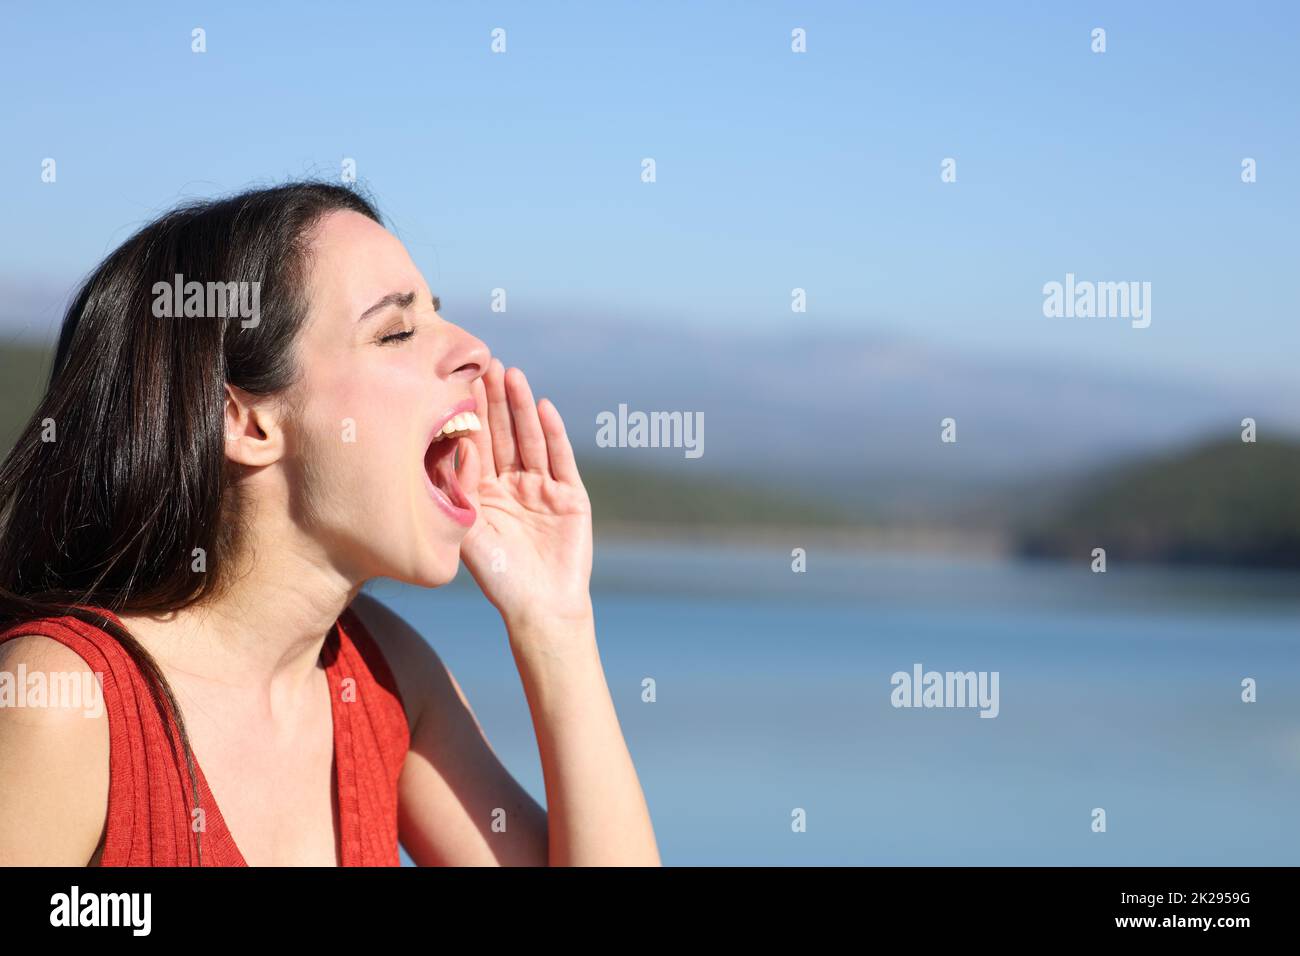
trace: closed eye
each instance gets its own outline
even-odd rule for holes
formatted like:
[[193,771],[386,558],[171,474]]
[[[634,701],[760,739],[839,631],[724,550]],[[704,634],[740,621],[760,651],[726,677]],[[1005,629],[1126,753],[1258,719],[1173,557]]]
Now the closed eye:
[[382,344],[404,341],[412,337],[415,333],[415,329],[410,329],[399,332],[389,334],[380,338],[379,341]]

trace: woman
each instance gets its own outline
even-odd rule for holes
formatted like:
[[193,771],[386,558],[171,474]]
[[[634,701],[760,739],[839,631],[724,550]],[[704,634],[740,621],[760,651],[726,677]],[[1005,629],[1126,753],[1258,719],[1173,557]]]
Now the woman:
[[[143,228],[110,255],[80,288],[64,320],[47,393],[0,472],[0,667],[28,706],[0,706],[0,865],[393,865],[399,839],[419,865],[659,865],[651,822],[599,663],[589,589],[592,556],[590,508],[560,416],[550,401],[535,402],[522,371],[503,368],[482,342],[438,316],[438,300],[369,202],[341,186],[303,182],[180,207]],[[430,588],[450,582],[462,560],[503,618],[537,733],[548,806],[544,811],[498,762],[452,674],[418,633],[360,588],[384,576]],[[67,689],[94,672],[103,690],[100,711],[69,702]]]

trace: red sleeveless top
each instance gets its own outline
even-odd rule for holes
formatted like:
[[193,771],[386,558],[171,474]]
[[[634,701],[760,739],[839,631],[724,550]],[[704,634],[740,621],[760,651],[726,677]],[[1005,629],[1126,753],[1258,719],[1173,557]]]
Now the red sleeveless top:
[[[199,866],[198,839],[191,821],[204,819],[201,866],[246,866],[195,758],[201,815],[197,816],[183,751],[172,745],[180,737],[167,734],[142,672],[121,645],[106,632],[70,616],[29,621],[12,626],[0,635],[0,643],[20,635],[50,636],[74,651],[99,675],[110,735],[108,811],[100,866]],[[397,782],[409,744],[409,729],[401,696],[380,649],[350,607],[324,642],[322,654],[330,690],[334,733],[334,772],[342,866],[399,866]],[[94,607],[94,611],[121,624],[112,612]]]

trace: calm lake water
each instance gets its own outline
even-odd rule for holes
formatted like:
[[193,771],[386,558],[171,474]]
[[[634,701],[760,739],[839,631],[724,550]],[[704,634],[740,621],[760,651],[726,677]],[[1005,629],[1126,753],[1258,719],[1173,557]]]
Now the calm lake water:
[[[1253,572],[1178,571],[1111,564],[1105,575],[1077,566],[810,552],[805,573],[792,573],[790,551],[601,543],[593,582],[601,657],[667,865],[1043,864],[1048,865],[1296,865],[1300,851],[1300,575]],[[459,680],[494,746],[515,776],[544,805],[541,770],[527,706],[499,618],[463,569],[455,583],[432,592],[381,581],[371,589],[428,637]],[[973,708],[895,708],[891,676],[916,664],[935,671],[998,672],[999,714],[990,720]],[[1243,704],[1241,681],[1257,681],[1258,702]],[[1092,832],[1093,808],[1106,812],[1106,833]],[[655,680],[657,701],[642,702],[642,681]],[[791,831],[795,808],[806,813],[806,832]]]

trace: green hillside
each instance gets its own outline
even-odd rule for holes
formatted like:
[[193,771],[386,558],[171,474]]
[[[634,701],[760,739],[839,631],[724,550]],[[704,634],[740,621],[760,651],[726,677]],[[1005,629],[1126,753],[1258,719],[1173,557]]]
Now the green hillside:
[[1231,440],[1205,445],[1177,454],[1109,469],[1082,483],[1080,491],[1050,516],[1019,532],[1018,549],[1022,555],[1088,559],[1093,548],[1105,547],[1108,559],[1269,567],[1300,567],[1300,443],[1284,441],[1243,442]]
[[591,500],[594,517],[599,522],[691,527],[699,525],[736,527],[771,526],[805,526],[828,527],[862,523],[837,507],[790,497],[773,490],[720,478],[704,477],[685,478],[650,470],[608,467],[585,461],[578,464]]
[[0,348],[0,452],[7,452],[43,393],[52,360],[52,350],[26,345],[2,344]]

